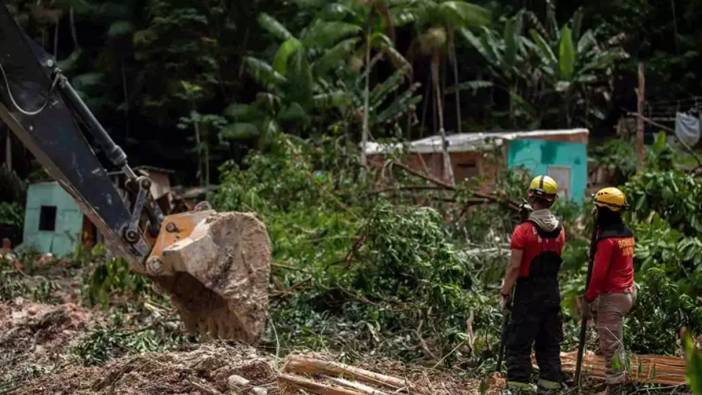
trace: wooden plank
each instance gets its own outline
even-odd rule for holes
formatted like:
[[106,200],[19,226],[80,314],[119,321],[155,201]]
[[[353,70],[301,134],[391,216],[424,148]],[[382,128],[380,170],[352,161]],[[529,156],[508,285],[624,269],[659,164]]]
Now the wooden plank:
[[331,377],[325,376],[326,379],[332,382],[341,386],[350,388],[358,391],[366,395],[389,395],[388,393],[381,391],[377,389],[364,384],[348,380],[341,378]]
[[313,358],[302,356],[290,356],[283,368],[283,372],[288,372],[302,374],[325,374],[333,376],[349,377],[367,383],[384,385],[395,390],[409,387],[410,383],[406,380],[373,372],[363,369],[331,361],[325,361]]
[[279,384],[282,389],[284,394],[293,394],[298,393],[285,390],[289,387],[300,389],[319,395],[365,395],[365,394],[347,389],[325,385],[304,377],[292,374],[280,373],[278,379]]

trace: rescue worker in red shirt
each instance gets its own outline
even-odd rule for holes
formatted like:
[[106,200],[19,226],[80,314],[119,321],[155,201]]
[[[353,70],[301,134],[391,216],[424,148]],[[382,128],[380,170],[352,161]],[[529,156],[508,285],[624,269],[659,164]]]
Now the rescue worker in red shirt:
[[[514,230],[511,241],[511,257],[500,292],[505,305],[512,299],[512,312],[504,337],[506,352],[508,394],[531,393],[536,389],[541,394],[558,393],[562,387],[562,380],[560,354],[560,344],[563,335],[558,274],[562,262],[561,255],[565,240],[565,232],[559,220],[551,213],[550,208],[556,200],[558,189],[556,181],[547,176],[538,176],[531,181],[528,192],[528,201],[533,209],[527,220],[518,225]],[[530,382],[532,367],[531,358],[533,346],[539,368],[539,378],[536,388]],[[513,287],[515,294],[511,298]]]
[[633,263],[635,243],[632,231],[624,224],[620,213],[627,205],[624,193],[620,189],[610,187],[598,191],[593,199],[597,209],[597,237],[592,276],[582,302],[585,317],[590,318],[594,316],[599,339],[599,347],[604,357],[606,365],[605,381],[608,386],[602,394],[621,394],[626,378],[624,367],[623,336],[623,321],[635,302],[634,269]]

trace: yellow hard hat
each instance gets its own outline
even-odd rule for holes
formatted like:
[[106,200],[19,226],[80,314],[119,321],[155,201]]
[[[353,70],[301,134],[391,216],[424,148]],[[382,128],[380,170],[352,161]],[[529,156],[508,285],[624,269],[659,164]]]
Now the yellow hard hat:
[[533,178],[529,187],[529,192],[528,190],[530,196],[535,196],[551,201],[555,200],[558,190],[558,185],[556,181],[552,178],[548,176],[543,175]]
[[627,207],[626,199],[625,195],[622,191],[617,188],[613,187],[609,187],[599,190],[594,196],[594,202],[596,206],[601,207],[606,207],[613,211],[617,212]]

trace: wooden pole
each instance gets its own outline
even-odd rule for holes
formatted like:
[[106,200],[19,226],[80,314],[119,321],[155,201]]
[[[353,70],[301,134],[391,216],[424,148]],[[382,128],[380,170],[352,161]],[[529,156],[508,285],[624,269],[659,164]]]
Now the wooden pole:
[[[637,110],[638,114],[644,115],[645,99],[645,64],[643,61],[639,61],[638,72],[638,87],[636,91],[637,97]],[[637,127],[636,150],[638,158],[638,167],[643,169],[645,155],[644,138],[645,123],[642,117],[637,117]]]

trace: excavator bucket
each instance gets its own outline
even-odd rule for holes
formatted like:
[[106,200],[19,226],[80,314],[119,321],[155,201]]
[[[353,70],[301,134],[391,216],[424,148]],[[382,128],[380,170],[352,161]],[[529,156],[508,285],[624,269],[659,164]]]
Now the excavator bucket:
[[264,331],[267,317],[268,291],[271,257],[270,241],[264,224],[252,214],[235,212],[219,213],[208,210],[171,215],[165,218],[151,254],[146,263],[146,272],[163,292],[171,297],[189,331],[223,339],[234,339],[249,343],[257,343]]
[[[254,343],[260,339],[266,324],[271,253],[270,242],[264,225],[250,213],[218,213],[208,209],[163,217],[160,208],[147,196],[151,183],[149,179],[138,176],[128,164],[126,155],[90,111],[52,57],[24,34],[0,0],[0,123],[7,125],[52,177],[76,200],[82,211],[100,231],[113,254],[128,259],[132,270],[149,276],[170,297],[190,330],[216,337]],[[127,177],[127,195],[113,183],[110,172],[117,170]]]

